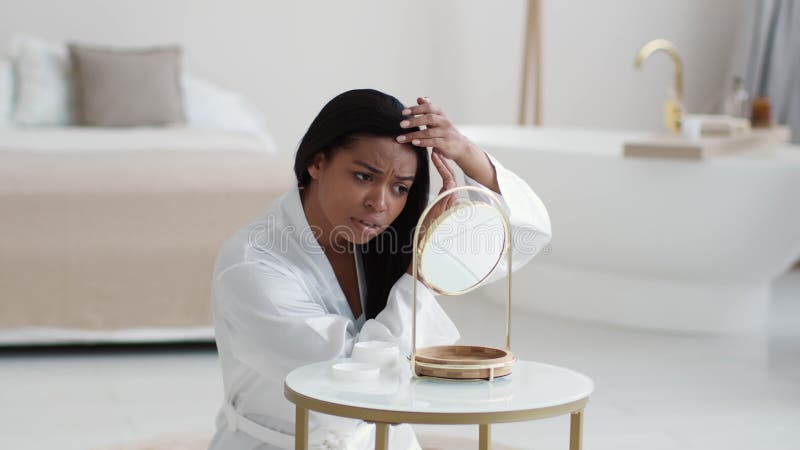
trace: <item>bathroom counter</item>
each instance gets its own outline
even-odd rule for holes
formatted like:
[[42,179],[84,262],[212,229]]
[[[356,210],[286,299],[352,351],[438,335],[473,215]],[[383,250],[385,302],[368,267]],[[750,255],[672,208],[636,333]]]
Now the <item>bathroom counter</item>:
[[[460,126],[459,130],[466,136],[480,145],[491,148],[501,147],[508,149],[531,151],[567,152],[580,154],[623,158],[623,146],[626,141],[646,140],[654,135],[650,132],[627,130],[613,130],[561,127],[523,127],[511,125],[499,125],[485,126],[475,125],[473,126]],[[760,159],[769,162],[785,161],[800,162],[800,145],[780,144],[767,149],[744,150],[707,159],[703,162],[714,163],[718,161],[724,164],[730,161]],[[662,161],[654,158],[647,161]],[[670,158],[663,161],[676,161]]]

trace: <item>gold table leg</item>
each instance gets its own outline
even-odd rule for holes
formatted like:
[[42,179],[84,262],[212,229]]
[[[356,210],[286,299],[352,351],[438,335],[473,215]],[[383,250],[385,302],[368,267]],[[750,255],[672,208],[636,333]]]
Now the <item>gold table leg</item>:
[[388,443],[389,425],[385,423],[376,423],[376,431],[375,446],[375,450],[388,450]]
[[571,413],[570,430],[570,450],[581,450],[582,444],[583,410]]
[[490,450],[491,446],[491,424],[479,424],[479,450]]
[[295,450],[308,450],[308,411],[307,409],[296,406]]

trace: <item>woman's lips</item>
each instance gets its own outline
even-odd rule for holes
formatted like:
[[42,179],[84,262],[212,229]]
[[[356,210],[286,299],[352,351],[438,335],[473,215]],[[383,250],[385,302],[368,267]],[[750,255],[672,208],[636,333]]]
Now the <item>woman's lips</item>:
[[375,233],[381,229],[380,225],[367,221],[351,217],[351,221],[353,222],[357,229],[363,233]]

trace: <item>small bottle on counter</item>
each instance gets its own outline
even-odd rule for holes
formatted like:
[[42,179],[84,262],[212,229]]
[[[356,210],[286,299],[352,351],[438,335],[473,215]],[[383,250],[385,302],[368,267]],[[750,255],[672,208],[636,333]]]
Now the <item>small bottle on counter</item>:
[[756,97],[752,103],[752,112],[751,121],[753,127],[768,127],[772,125],[771,112],[771,108],[769,100],[767,97]]
[[726,96],[724,104],[723,113],[726,115],[741,118],[750,118],[751,114],[750,109],[750,98],[748,93],[744,87],[744,84],[741,78],[737,76],[734,79],[731,92]]

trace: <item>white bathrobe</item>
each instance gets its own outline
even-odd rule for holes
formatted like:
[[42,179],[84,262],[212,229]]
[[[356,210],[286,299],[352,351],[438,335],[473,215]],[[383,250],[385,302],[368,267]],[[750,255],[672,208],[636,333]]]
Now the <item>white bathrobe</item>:
[[[385,308],[374,320],[354,317],[329,261],[309,230],[298,189],[294,187],[268,207],[257,220],[233,235],[221,248],[214,270],[212,296],[214,325],[225,390],[225,403],[216,419],[217,431],[210,446],[211,450],[293,449],[295,408],[283,395],[284,377],[294,368],[315,362],[350,356],[354,343],[362,340],[396,341],[403,356],[411,353],[411,294],[413,277],[405,273],[391,289]],[[516,242],[512,251],[512,264],[514,271],[529,261],[551,239],[550,220],[542,202],[528,185],[490,156],[496,171],[503,207],[508,215]],[[374,449],[374,424],[309,412],[309,449]],[[455,343],[459,338],[459,332],[428,288],[417,280],[417,340],[420,347]],[[404,424],[390,427],[390,450],[417,450],[419,446],[411,426]],[[244,430],[243,420],[262,429],[258,437]],[[359,269],[358,278],[363,306],[366,281]],[[492,278],[505,276],[502,266]],[[479,185],[475,180],[465,177],[467,185]]]

